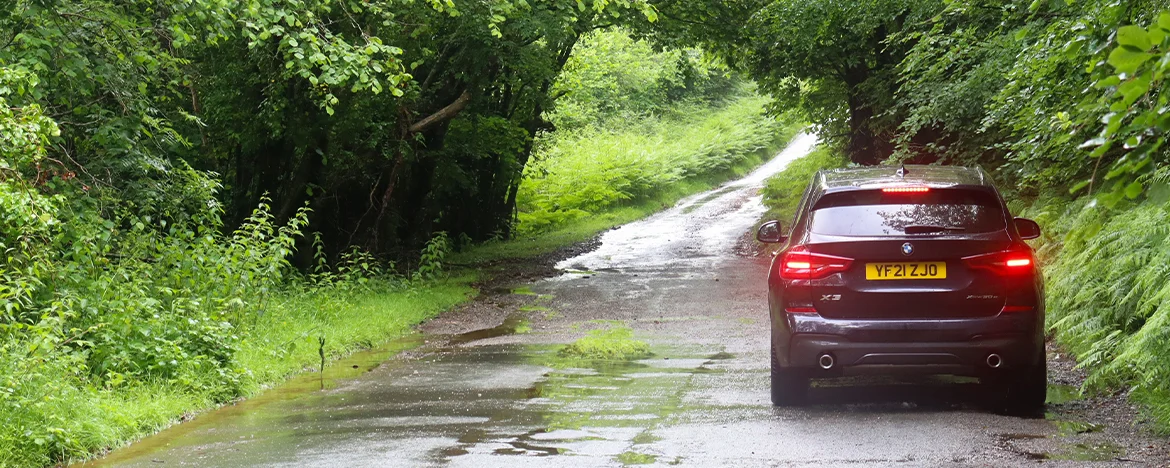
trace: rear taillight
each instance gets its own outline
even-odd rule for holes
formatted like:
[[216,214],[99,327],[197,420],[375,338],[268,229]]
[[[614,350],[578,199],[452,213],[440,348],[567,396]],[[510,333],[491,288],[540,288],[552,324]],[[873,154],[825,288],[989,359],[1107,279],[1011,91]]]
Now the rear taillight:
[[819,279],[847,270],[852,263],[853,259],[809,252],[805,246],[799,245],[784,253],[780,265],[780,277],[788,280],[803,279]]
[[1032,254],[1026,251],[1010,250],[962,258],[968,268],[987,270],[999,275],[1010,276],[1028,274],[1032,273],[1034,269],[1034,260]]

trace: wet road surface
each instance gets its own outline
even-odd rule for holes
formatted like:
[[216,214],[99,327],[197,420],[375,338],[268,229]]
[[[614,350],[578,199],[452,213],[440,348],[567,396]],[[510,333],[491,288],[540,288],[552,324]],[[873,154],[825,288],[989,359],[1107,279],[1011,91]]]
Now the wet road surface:
[[[598,250],[559,263],[564,275],[488,295],[474,307],[443,316],[424,327],[425,333],[334,365],[327,390],[316,390],[318,376],[308,375],[255,399],[205,415],[100,460],[100,466],[271,466],[427,466],[478,467],[667,465],[702,466],[1166,466],[1167,443],[1116,423],[1076,420],[1098,414],[1081,408],[1066,387],[1055,387],[1048,419],[1004,417],[982,408],[980,386],[970,381],[941,378],[817,382],[806,408],[774,408],[770,405],[765,285],[768,256],[741,256],[743,238],[763,212],[757,192],[764,179],[811,149],[815,138],[801,135],[779,156],[746,178],[685,200],[670,210],[605,234]],[[652,356],[634,361],[584,361],[562,358],[557,350],[593,329],[627,326],[651,346]],[[360,376],[346,375],[351,366],[362,370],[402,349],[411,350]],[[467,323],[484,322],[479,330],[467,331]]]

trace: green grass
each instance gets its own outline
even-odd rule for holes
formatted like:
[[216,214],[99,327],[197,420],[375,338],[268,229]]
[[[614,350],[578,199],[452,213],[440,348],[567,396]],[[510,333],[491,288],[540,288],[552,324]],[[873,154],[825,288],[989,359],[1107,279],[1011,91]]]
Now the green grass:
[[528,165],[518,196],[519,233],[539,233],[603,212],[620,205],[649,199],[678,182],[726,171],[749,156],[774,147],[781,127],[780,123],[763,115],[766,99],[755,96],[744,96],[714,108],[703,105],[690,105],[688,111],[675,118],[649,118],[614,130],[589,128],[577,131],[554,134],[542,140],[534,161]]
[[325,337],[325,350],[332,359],[377,346],[412,332],[414,326],[474,297],[476,291],[469,285],[477,276],[467,273],[449,280],[408,287],[392,284],[383,284],[358,293],[337,295],[330,293],[312,292],[285,296],[272,314],[266,315],[249,338],[241,346],[239,357],[241,365],[250,370],[258,383],[272,383],[318,363],[319,337]]
[[819,170],[845,167],[848,162],[847,158],[837,150],[822,145],[814,149],[811,153],[792,162],[782,171],[768,180],[762,192],[763,196],[763,201],[768,210],[763,219],[768,220],[779,220],[786,226],[790,226],[795,216],[795,212],[803,194],[813,175]]
[[[188,415],[214,408],[218,397],[195,382],[129,382],[99,387],[77,373],[72,362],[23,359],[17,353],[0,353],[0,467],[34,467],[51,465],[64,460],[81,460],[163,429]],[[469,285],[476,277],[466,275],[443,281],[416,283],[407,288],[401,283],[376,281],[367,289],[346,292],[327,289],[280,294],[270,300],[271,308],[252,325],[240,330],[244,336],[237,352],[239,378],[246,380],[246,395],[253,395],[302,371],[316,369],[320,363],[318,337],[325,337],[325,350],[330,361],[382,344],[409,333],[415,325],[474,296],[475,292]]]
[[657,461],[657,456],[649,454],[640,453],[631,451],[627,451],[616,456],[616,460],[624,465],[635,465],[652,464]]
[[562,348],[558,354],[562,357],[581,359],[610,360],[629,360],[647,358],[650,354],[649,346],[643,341],[633,339],[633,330],[629,327],[619,323],[609,323],[607,327],[589,331],[587,335]]

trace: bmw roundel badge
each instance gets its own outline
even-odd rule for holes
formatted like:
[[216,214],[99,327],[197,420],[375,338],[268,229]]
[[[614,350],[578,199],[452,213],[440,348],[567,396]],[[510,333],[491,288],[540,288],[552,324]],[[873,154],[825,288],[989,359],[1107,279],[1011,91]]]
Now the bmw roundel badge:
[[901,248],[902,253],[906,256],[908,256],[912,255],[914,251],[914,247],[911,243],[907,242],[902,245]]

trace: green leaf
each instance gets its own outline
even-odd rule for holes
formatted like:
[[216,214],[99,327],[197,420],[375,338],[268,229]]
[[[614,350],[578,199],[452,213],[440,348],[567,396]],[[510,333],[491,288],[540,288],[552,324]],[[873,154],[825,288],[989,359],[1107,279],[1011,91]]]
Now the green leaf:
[[1151,83],[1147,73],[1139,77],[1127,81],[1118,87],[1118,93],[1122,96],[1125,107],[1130,106],[1149,91]]
[[1107,62],[1122,73],[1132,74],[1147,61],[1151,59],[1153,55],[1149,53],[1136,51],[1125,47],[1117,47],[1109,55]]
[[1157,122],[1157,126],[1160,130],[1165,132],[1170,130],[1170,112],[1166,112],[1168,113],[1163,114],[1158,118]]
[[1153,45],[1146,30],[1138,26],[1131,25],[1119,28],[1117,32],[1117,42],[1123,47],[1128,46],[1144,52],[1150,49]]
[[1140,182],[1135,181],[1127,186],[1124,191],[1126,197],[1130,199],[1134,199],[1138,197],[1143,192],[1144,188]]
[[1122,79],[1115,75],[1111,75],[1098,81],[1094,86],[1098,89],[1103,89],[1116,86],[1120,84]]
[[1085,180],[1078,183],[1072,186],[1069,190],[1069,194],[1074,194],[1083,189],[1087,187],[1092,182],[1091,178],[1090,180]]

